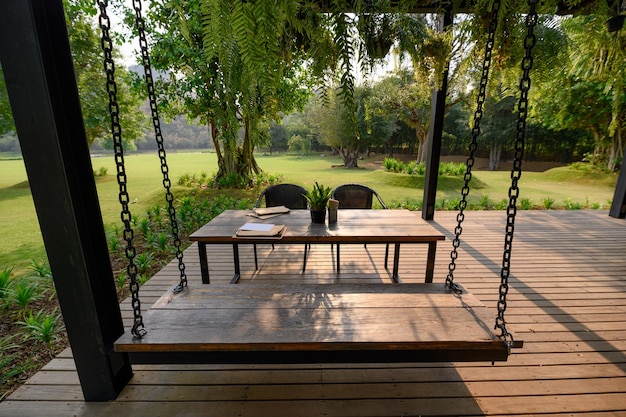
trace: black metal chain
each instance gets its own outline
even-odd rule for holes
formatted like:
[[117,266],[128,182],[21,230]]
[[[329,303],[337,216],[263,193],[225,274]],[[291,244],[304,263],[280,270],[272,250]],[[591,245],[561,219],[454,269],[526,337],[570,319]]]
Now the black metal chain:
[[517,211],[516,203],[519,196],[519,190],[518,183],[522,173],[521,167],[523,156],[525,138],[526,122],[528,111],[528,94],[531,85],[530,72],[533,65],[532,50],[536,43],[536,38],[534,30],[538,20],[536,9],[537,0],[527,0],[530,8],[525,20],[527,31],[524,41],[525,55],[521,63],[523,73],[519,83],[520,97],[518,103],[518,118],[516,128],[515,151],[513,165],[511,172],[511,185],[509,189],[509,203],[507,209],[507,220],[501,276],[501,282],[499,290],[498,313],[494,328],[501,331],[500,337],[511,347],[513,343],[513,336],[506,330],[506,323],[504,315],[507,307],[506,297],[509,289],[508,280],[510,273],[510,265],[512,244],[514,233],[515,218]]
[[168,204],[168,211],[173,239],[180,276],[179,284],[173,290],[174,293],[180,293],[187,285],[187,280],[181,247],[181,241],[179,235],[179,231],[174,203],[174,197],[171,191],[171,181],[169,178],[169,168],[167,164],[166,155],[160,122],[152,72],[145,29],[145,21],[142,16],[142,5],[140,0],[132,0],[133,8],[135,12],[135,26],[138,32],[142,59],[151,112],[155,135],[155,139],[158,147],[158,153],[161,165],[161,171],[163,175],[163,185],[166,191],[165,198]]
[[117,174],[117,180],[119,187],[119,200],[122,206],[121,219],[124,224],[124,233],[123,237],[126,243],[125,253],[128,260],[127,272],[130,280],[130,288],[134,320],[131,332],[134,337],[141,338],[147,333],[143,323],[143,318],[141,314],[141,305],[139,297],[139,285],[137,279],[137,267],[134,262],[136,250],[133,244],[134,233],[131,224],[132,217],[129,207],[129,196],[127,190],[123,148],[122,141],[122,131],[119,119],[119,106],[117,100],[117,84],[115,78],[115,66],[112,51],[112,41],[110,37],[110,20],[106,12],[108,0],[98,0],[98,6],[100,10],[99,23],[101,30],[101,44],[104,54],[104,68],[107,80],[106,85],[109,98],[109,108]]
[[488,36],[485,49],[482,71],[479,88],[479,93],[477,99],[477,108],[474,115],[474,120],[472,132],[472,139],[469,148],[469,155],[466,164],[466,171],[464,177],[464,185],[462,188],[462,198],[459,204],[459,210],[457,214],[457,225],[455,228],[455,237],[452,242],[453,248],[451,252],[451,260],[445,285],[457,293],[462,293],[461,287],[454,282],[454,271],[456,268],[456,260],[458,257],[458,249],[460,245],[460,237],[463,231],[462,226],[465,216],[464,212],[467,207],[467,200],[470,190],[469,186],[472,176],[472,169],[475,162],[475,152],[477,149],[477,140],[480,133],[480,124],[483,114],[483,108],[486,98],[486,90],[489,79],[489,73],[498,20],[498,13],[500,6],[500,0],[495,0],[492,6],[490,23],[488,29]]

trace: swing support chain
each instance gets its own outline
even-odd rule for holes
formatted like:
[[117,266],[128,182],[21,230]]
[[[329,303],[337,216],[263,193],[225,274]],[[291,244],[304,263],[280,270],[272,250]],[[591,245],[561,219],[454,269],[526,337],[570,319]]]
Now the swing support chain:
[[119,106],[117,100],[117,84],[115,78],[115,65],[113,60],[112,43],[110,36],[110,20],[107,13],[108,0],[98,0],[98,6],[100,11],[99,24],[102,33],[101,44],[104,54],[104,68],[107,80],[106,85],[109,98],[109,112],[111,120],[111,129],[113,141],[117,174],[116,175],[119,188],[119,200],[122,207],[121,214],[121,219],[124,225],[123,237],[126,243],[125,254],[128,260],[127,271],[130,283],[131,301],[133,312],[133,325],[130,333],[136,338],[141,338],[147,334],[143,321],[139,296],[139,285],[137,279],[137,267],[134,261],[136,254],[136,249],[133,242],[134,234],[131,224],[132,217],[129,207],[129,195],[127,191],[127,178],[125,170],[122,131],[119,116]]
[[483,114],[483,107],[486,100],[486,90],[489,79],[489,73],[498,20],[498,14],[501,4],[500,0],[495,0],[492,5],[491,17],[488,29],[488,36],[485,48],[482,72],[479,87],[479,93],[477,99],[477,108],[474,114],[474,121],[472,131],[472,138],[469,147],[469,154],[466,164],[466,171],[464,175],[464,185],[461,192],[462,198],[459,204],[459,210],[456,217],[457,225],[455,228],[455,236],[452,242],[451,260],[449,266],[449,270],[446,280],[445,285],[453,291],[458,294],[462,293],[462,289],[458,284],[454,283],[454,271],[456,268],[456,260],[458,257],[458,249],[460,245],[460,237],[463,231],[462,226],[465,216],[464,212],[467,207],[467,200],[470,190],[469,184],[472,178],[472,169],[475,162],[474,156],[478,146],[477,141],[480,132],[480,124]]
[[138,32],[141,54],[150,106],[152,119],[161,167],[161,171],[163,175],[163,186],[166,191],[165,198],[168,205],[168,211],[172,234],[180,276],[179,282],[171,291],[176,294],[182,292],[187,285],[187,279],[185,271],[185,265],[183,261],[183,255],[179,233],[178,223],[176,217],[176,210],[174,204],[174,197],[171,191],[171,181],[169,177],[169,168],[167,164],[166,155],[162,133],[152,72],[145,29],[145,21],[142,15],[142,5],[141,0],[133,0],[132,3],[135,14],[135,26]]
[[515,152],[511,174],[512,183],[509,189],[509,203],[507,209],[507,220],[501,275],[501,282],[499,290],[498,311],[494,329],[500,329],[499,337],[506,342],[508,347],[519,347],[520,343],[515,341],[511,333],[506,330],[506,321],[504,316],[507,306],[506,297],[509,289],[508,280],[510,273],[510,262],[515,220],[517,209],[516,204],[519,193],[518,182],[522,173],[521,167],[523,158],[526,124],[528,112],[528,94],[531,84],[530,73],[533,63],[532,50],[536,43],[536,38],[534,30],[538,20],[536,9],[537,0],[528,0],[530,8],[525,20],[527,31],[524,41],[525,55],[522,60],[521,65],[523,73],[519,83],[520,97],[518,103],[518,119],[516,127]]

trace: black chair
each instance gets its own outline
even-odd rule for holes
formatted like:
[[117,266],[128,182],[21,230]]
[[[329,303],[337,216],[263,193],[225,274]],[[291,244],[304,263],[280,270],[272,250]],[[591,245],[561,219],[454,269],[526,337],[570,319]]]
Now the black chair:
[[[290,209],[305,209],[309,206],[304,195],[307,191],[306,189],[298,185],[285,183],[286,184],[278,184],[270,186],[263,190],[254,206],[257,208],[261,207],[265,199],[265,207],[272,207],[284,205],[286,207]],[[255,267],[258,271],[257,249],[254,243],[254,251]],[[305,245],[303,272],[306,264],[307,246]],[[272,244],[272,249],[274,249],[274,244]]]
[[[332,193],[332,198],[339,201],[338,209],[373,209],[373,197],[375,197],[382,208],[387,210],[387,207],[378,193],[371,188],[360,184],[345,184],[335,187]],[[340,268],[340,245],[337,243],[337,272]],[[385,253],[385,268],[389,267],[388,266],[389,244],[387,243]]]

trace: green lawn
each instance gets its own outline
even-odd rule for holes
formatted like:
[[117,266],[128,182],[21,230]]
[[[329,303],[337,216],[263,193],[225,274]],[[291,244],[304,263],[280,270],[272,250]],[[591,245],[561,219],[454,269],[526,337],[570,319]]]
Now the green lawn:
[[[363,183],[377,190],[388,205],[409,200],[415,202],[421,201],[423,196],[423,178],[401,174],[394,174],[371,168],[371,164],[382,161],[381,155],[360,162],[361,169],[343,169],[340,158],[315,156],[301,157],[281,154],[269,156],[258,156],[258,164],[266,171],[272,174],[283,174],[283,181],[296,183],[311,188],[315,181],[331,187],[344,183]],[[0,270],[12,265],[19,269],[27,265],[30,259],[44,259],[45,255],[36,215],[28,186],[23,161],[0,159],[0,231],[3,237],[0,241]],[[521,193],[519,198],[527,198],[540,207],[546,198],[553,198],[557,206],[562,206],[569,200],[590,208],[594,203],[602,208],[607,208],[614,191],[616,175],[593,176],[563,167],[544,172],[524,172],[520,182]],[[130,209],[134,216],[143,216],[148,208],[163,201],[159,160],[155,154],[133,154],[125,157],[128,180],[128,190],[132,203]],[[102,166],[108,170],[108,176],[96,178],[104,224],[112,226],[119,223],[118,187],[115,178],[115,164],[112,156],[104,155],[92,158],[93,169],[98,172]],[[216,154],[203,152],[168,153],[171,183],[176,184],[178,179],[184,173],[213,173],[217,170]],[[506,198],[510,180],[509,172],[474,171],[475,184],[470,194],[471,199],[478,200],[483,196],[488,196],[491,201],[499,201]],[[462,178],[440,178],[437,200],[459,200]],[[175,196],[181,187],[177,185],[173,187]]]

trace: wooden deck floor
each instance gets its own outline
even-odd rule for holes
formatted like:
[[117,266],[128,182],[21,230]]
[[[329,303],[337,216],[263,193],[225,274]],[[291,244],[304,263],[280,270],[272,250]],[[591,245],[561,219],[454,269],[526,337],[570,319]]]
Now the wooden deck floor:
[[[521,211],[518,216],[513,247],[511,286],[507,313],[508,329],[526,344],[504,363],[456,363],[344,365],[134,365],[135,375],[116,401],[105,403],[84,403],[69,348],[61,354],[0,405],[0,416],[283,416],[514,415],[577,415],[593,416],[626,415],[626,221],[610,218],[605,211]],[[270,244],[260,248],[261,270],[255,274],[251,250],[241,247],[242,277],[240,284],[284,281],[320,283],[391,282],[390,273],[383,268],[384,245],[342,245],[341,276],[336,276],[329,246],[314,245],[305,276],[301,275],[302,245],[279,246],[270,254]],[[504,212],[468,212],[464,226],[463,239],[455,279],[495,312],[503,242]],[[421,282],[424,274],[426,245],[402,246],[400,274],[404,282]],[[167,267],[142,287],[141,296],[145,308],[178,280],[176,267]],[[230,247],[210,247],[220,264],[211,263],[211,282],[227,282],[233,273]],[[451,245],[449,240],[438,245],[435,281],[443,281],[447,272]],[[448,240],[454,228],[456,212],[437,212],[434,225],[446,233]],[[193,246],[185,254],[189,280],[194,284],[200,280],[197,255]],[[132,315],[129,303],[121,304],[127,320]]]

